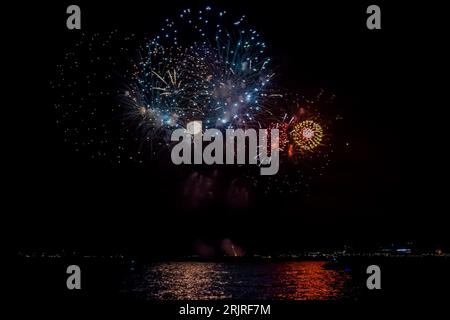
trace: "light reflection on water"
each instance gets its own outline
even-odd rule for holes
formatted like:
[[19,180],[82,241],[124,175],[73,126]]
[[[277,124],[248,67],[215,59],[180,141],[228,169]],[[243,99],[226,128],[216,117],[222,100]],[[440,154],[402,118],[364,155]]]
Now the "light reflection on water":
[[144,267],[143,271],[132,275],[126,285],[126,292],[145,299],[166,300],[181,300],[248,299],[299,300],[333,300],[347,298],[352,298],[353,293],[351,289],[351,275],[338,270],[326,270],[322,268],[324,261],[303,261],[301,262],[251,262],[243,263],[185,262],[155,263]]

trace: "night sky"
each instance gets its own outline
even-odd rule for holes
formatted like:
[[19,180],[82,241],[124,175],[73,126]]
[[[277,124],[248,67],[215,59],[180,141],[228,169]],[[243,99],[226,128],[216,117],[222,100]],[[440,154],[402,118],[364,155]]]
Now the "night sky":
[[[214,180],[219,190],[216,197],[198,207],[186,202],[178,169],[170,163],[150,162],[143,164],[127,161],[119,164],[106,157],[91,158],[89,152],[77,152],[71,144],[64,141],[63,130],[57,124],[58,114],[54,107],[56,96],[50,85],[57,77],[57,64],[63,63],[64,54],[81,38],[80,32],[67,30],[65,24],[67,3],[41,4],[18,11],[27,24],[10,23],[12,64],[12,76],[6,81],[13,86],[3,105],[14,114],[4,119],[5,135],[11,150],[7,155],[7,201],[13,204],[4,212],[14,229],[13,241],[17,249],[73,248],[83,250],[116,250],[157,254],[191,252],[196,241],[215,242],[228,237],[250,251],[284,251],[318,247],[338,247],[345,244],[366,248],[392,242],[414,241],[419,245],[449,247],[444,220],[447,209],[442,206],[445,180],[440,168],[444,161],[440,154],[443,150],[440,111],[445,105],[435,105],[430,101],[441,89],[435,74],[444,67],[439,62],[444,52],[435,50],[434,38],[442,40],[437,32],[426,32],[424,24],[414,23],[416,8],[377,2],[382,7],[382,30],[368,31],[365,25],[367,2],[354,3],[315,1],[209,1],[192,1],[192,7],[210,4],[238,15],[244,14],[265,38],[271,55],[277,64],[278,82],[290,90],[314,97],[322,88],[326,95],[335,95],[334,103],[326,108],[331,123],[330,138],[333,148],[329,166],[302,191],[265,194],[252,190],[249,205],[235,206],[224,200],[229,184],[228,169],[219,168],[219,177]],[[133,34],[136,39],[154,36],[165,18],[174,16],[187,6],[186,1],[135,1],[118,4],[100,2],[95,5],[81,1],[82,31],[87,36],[119,30],[121,34]],[[97,108],[110,108],[107,99],[100,99]],[[108,90],[109,82],[97,83],[99,90]],[[206,175],[211,175],[214,169],[199,168]],[[87,86],[77,94],[83,95],[92,89]]]

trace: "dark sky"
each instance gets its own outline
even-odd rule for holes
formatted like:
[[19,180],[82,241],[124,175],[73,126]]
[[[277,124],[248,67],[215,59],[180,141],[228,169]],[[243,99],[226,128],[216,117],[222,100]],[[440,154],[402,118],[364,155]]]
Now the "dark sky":
[[[440,35],[426,31],[424,24],[415,24],[411,14],[421,8],[380,3],[382,10],[382,30],[370,31],[365,28],[365,9],[369,3],[336,3],[332,1],[237,1],[211,1],[207,4],[217,5],[237,15],[243,12],[265,37],[287,88],[312,94],[321,88],[336,95],[335,112],[343,115],[343,120],[335,126],[332,138],[336,146],[331,165],[324,176],[314,180],[307,194],[264,196],[256,193],[251,205],[243,210],[229,207],[218,201],[193,212],[185,207],[179,196],[179,185],[173,168],[146,170],[132,165],[112,166],[101,161],[92,161],[63,142],[62,134],[55,124],[54,97],[49,85],[66,49],[78,39],[77,31],[68,31],[65,26],[67,3],[33,5],[26,10],[14,10],[26,24],[10,21],[11,53],[13,57],[11,82],[13,88],[8,100],[14,116],[5,119],[7,139],[11,146],[7,197],[12,203],[7,214],[15,231],[13,242],[19,248],[99,248],[129,250],[188,250],[197,239],[208,241],[230,238],[254,250],[285,250],[316,246],[330,246],[350,243],[358,247],[393,241],[409,240],[435,245],[448,245],[444,220],[445,208],[440,208],[443,190],[439,191],[442,144],[438,107],[429,105],[433,92],[440,91],[435,74],[439,69],[441,55],[433,42]],[[185,7],[186,1],[129,1],[121,3],[100,2],[95,5],[81,1],[83,33],[107,32],[115,29],[144,36],[153,35],[164,18],[172,16]]]

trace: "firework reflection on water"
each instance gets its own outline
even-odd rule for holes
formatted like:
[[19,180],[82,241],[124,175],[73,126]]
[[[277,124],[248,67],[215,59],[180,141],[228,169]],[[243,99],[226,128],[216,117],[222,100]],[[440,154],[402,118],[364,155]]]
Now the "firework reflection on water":
[[141,271],[131,275],[126,283],[125,294],[151,300],[207,300],[230,299],[302,300],[333,300],[350,299],[354,297],[355,293],[351,287],[352,276],[341,271],[322,269],[323,261],[304,261],[300,262],[229,262],[225,263],[215,262],[182,262],[156,263],[148,265]]

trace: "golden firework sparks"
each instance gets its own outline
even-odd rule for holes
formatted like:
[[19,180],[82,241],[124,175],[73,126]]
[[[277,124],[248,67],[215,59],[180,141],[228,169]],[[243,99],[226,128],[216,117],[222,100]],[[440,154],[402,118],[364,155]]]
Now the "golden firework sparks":
[[322,141],[324,133],[322,127],[317,123],[311,120],[305,120],[295,125],[292,131],[292,138],[295,143],[301,150],[306,151],[310,151],[314,149],[320,145]]

